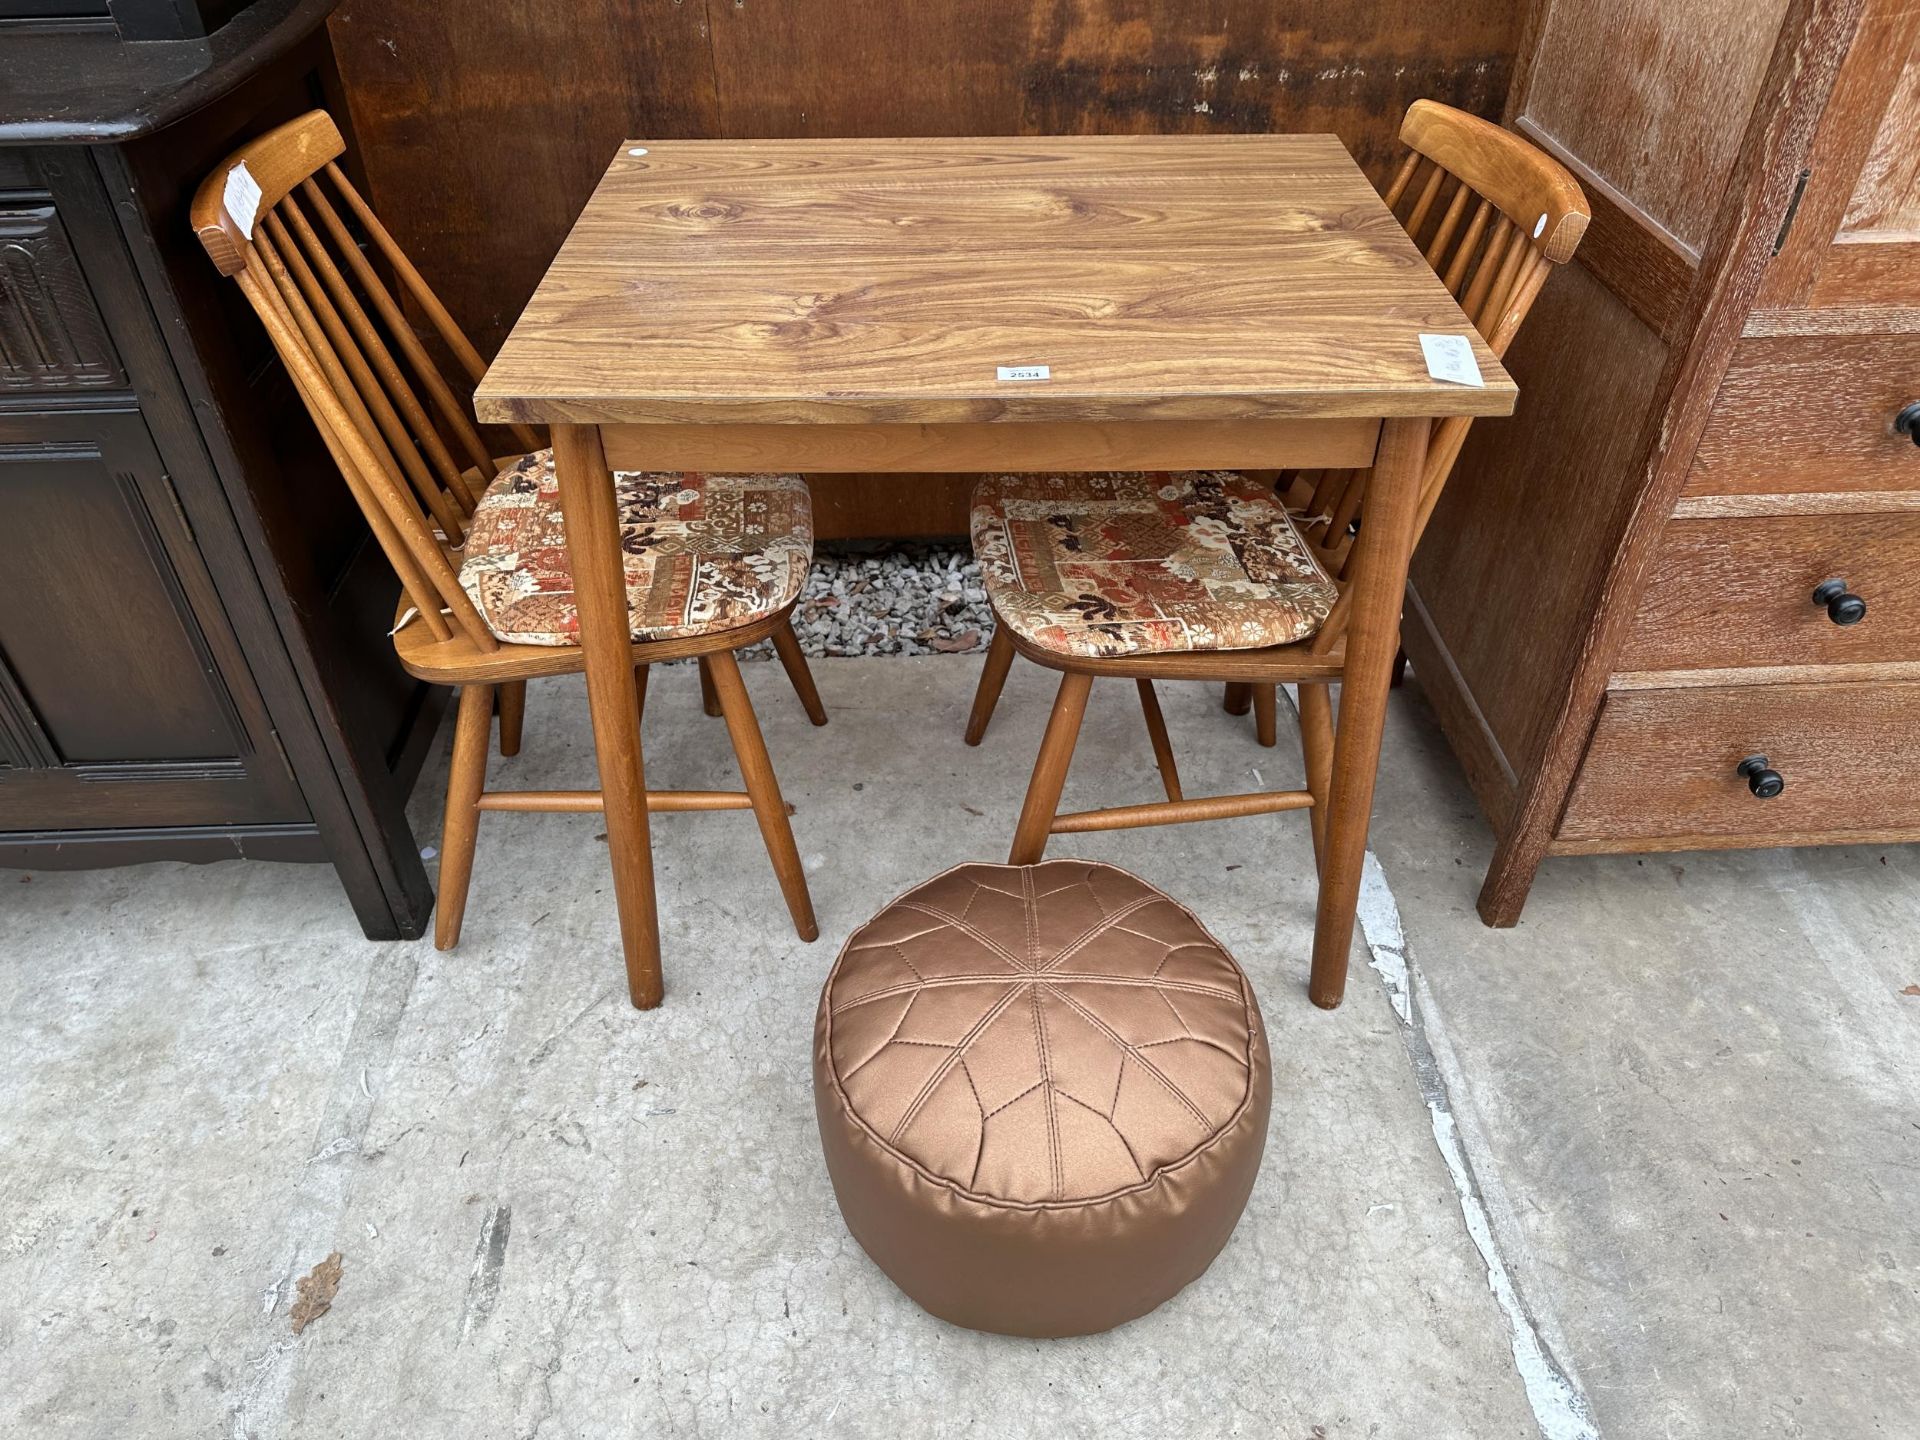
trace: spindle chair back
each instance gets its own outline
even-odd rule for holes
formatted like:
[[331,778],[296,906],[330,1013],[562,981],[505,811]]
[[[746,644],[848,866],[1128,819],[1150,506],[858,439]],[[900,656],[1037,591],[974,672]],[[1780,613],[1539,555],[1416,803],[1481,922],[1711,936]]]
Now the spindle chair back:
[[[1589,224],[1588,204],[1575,178],[1554,159],[1500,126],[1436,102],[1421,100],[1409,107],[1399,137],[1409,149],[1384,195],[1385,202],[1494,353],[1503,359],[1554,266],[1571,259]],[[1281,477],[1290,511],[1324,566],[1338,582],[1349,579],[1355,529],[1362,512],[1370,471],[1324,470]],[[1424,531],[1473,422],[1469,416],[1440,421],[1430,438],[1416,536]]]
[[[345,141],[329,114],[315,110],[243,146],[199,189],[191,217],[201,243],[221,273],[233,277],[270,336],[324,440],[423,623],[438,639],[460,634],[482,653],[499,647],[459,583],[454,557],[479,497],[495,474],[495,461],[470,414],[470,390],[486,369],[477,351],[339,165]],[[451,380],[431,355],[403,309],[403,297],[416,305],[463,374]],[[529,451],[540,443],[531,430],[517,426],[514,437]]]
[[[241,146],[202,182],[191,205],[191,225],[216,268],[235,280],[266,332],[405,593],[393,643],[411,675],[460,688],[443,839],[435,943],[452,949],[461,929],[480,813],[499,810],[574,813],[603,809],[601,791],[487,791],[484,786],[488,736],[497,705],[502,755],[518,752],[527,678],[583,671],[579,647],[505,642],[496,637],[459,581],[460,550],[487,486],[519,455],[493,456],[471,414],[471,393],[487,364],[341,167],[345,141],[330,115],[313,110]],[[747,788],[744,792],[647,790],[646,809],[660,811],[754,810],[797,930],[809,941],[818,931],[785,805],[734,659],[736,649],[770,638],[814,724],[827,721],[790,623],[791,604],[734,629],[632,643],[642,703],[650,664],[697,656],[707,713],[724,715]],[[628,951],[632,1002],[645,1009],[661,998],[657,959]],[[411,303],[453,363],[443,366],[408,316]],[[532,428],[512,426],[512,437],[529,453],[542,444]]]
[[[1328,617],[1312,636],[1294,644],[1247,650],[1194,650],[1089,658],[1052,650],[1021,637],[1003,621],[996,630],[964,738],[980,743],[1016,652],[1064,674],[1010,850],[1012,863],[1033,864],[1043,857],[1049,836],[1308,809],[1326,912],[1328,891],[1356,895],[1386,699],[1386,671],[1375,676],[1357,657],[1394,653],[1399,615],[1375,616],[1352,635],[1359,574],[1371,554],[1404,566],[1407,552],[1363,544],[1371,470],[1251,472],[1270,481],[1338,592]],[[1589,223],[1588,204],[1575,178],[1554,159],[1493,123],[1424,99],[1410,106],[1399,135],[1409,150],[1384,196],[1390,210],[1497,358],[1504,356],[1552,269],[1572,257]],[[1255,708],[1260,743],[1275,744],[1278,684],[1297,683],[1307,788],[1199,798],[1185,796],[1153,683],[1155,679],[1225,681],[1230,712]],[[1165,800],[1064,814],[1058,810],[1092,679],[1105,676],[1134,678]],[[1460,453],[1472,419],[1460,416],[1428,427],[1413,534],[1416,545]],[[1339,1004],[1345,977],[1345,936],[1317,933],[1310,994],[1322,1006]],[[1330,689],[1343,685],[1340,728],[1336,737]],[[1351,812],[1334,816],[1336,794]]]

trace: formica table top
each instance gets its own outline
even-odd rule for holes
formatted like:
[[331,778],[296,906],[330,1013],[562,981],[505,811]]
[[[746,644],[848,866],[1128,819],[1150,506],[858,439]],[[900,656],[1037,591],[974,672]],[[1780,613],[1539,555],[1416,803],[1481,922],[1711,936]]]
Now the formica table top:
[[[622,146],[482,384],[475,399],[482,420],[539,422],[854,423],[1501,415],[1513,410],[1517,390],[1336,136],[1262,135],[775,141],[631,141]],[[1467,338],[1485,383],[1479,389],[1432,378],[1419,339],[1423,332]]]

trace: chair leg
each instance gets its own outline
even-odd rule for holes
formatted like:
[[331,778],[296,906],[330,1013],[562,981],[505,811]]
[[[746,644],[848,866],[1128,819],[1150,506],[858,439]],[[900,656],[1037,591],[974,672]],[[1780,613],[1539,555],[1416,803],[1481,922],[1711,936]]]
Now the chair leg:
[[799,936],[806,941],[816,940],[818,931],[803,868],[791,830],[786,807],[734,654],[718,650],[709,657],[709,667],[717,696],[765,844]]
[[1043,857],[1085,711],[1092,678],[1087,673],[1068,671],[1064,673],[1028,789],[1008,862],[1019,865],[1037,864]]
[[995,628],[964,735],[966,745],[975,746],[980,744],[998,702],[1014,656],[1014,649],[1004,623]]
[[1404,683],[1408,660],[1405,650],[1401,649],[1397,654],[1393,665],[1391,682],[1392,688],[1400,688]]
[[1334,733],[1329,685],[1302,683],[1298,688],[1300,726],[1307,787],[1315,800],[1309,815],[1317,868],[1324,850],[1333,761]]
[[709,657],[702,656],[698,661],[698,667],[704,713],[710,717],[720,717],[723,712],[716,690]]
[[526,681],[510,681],[497,686],[496,701],[499,717],[499,752],[504,758],[519,754],[522,740],[526,698]]
[[650,664],[636,667],[635,679],[636,697],[636,720],[641,723],[644,719],[650,675]]
[[812,724],[816,726],[826,726],[828,718],[811,674],[809,664],[789,619],[773,632],[772,638],[776,652]]
[[483,790],[494,699],[494,686],[476,685],[461,688],[445,803],[434,941],[438,950],[451,950],[458,942],[470,885],[480,814],[478,803]]
[[1247,714],[1252,705],[1254,687],[1248,682],[1228,682],[1225,687],[1223,702],[1223,709],[1229,714],[1239,716]]
[[1175,760],[1163,715],[1152,681],[1145,677],[1136,677],[1136,683],[1143,714],[1168,801],[1180,801],[1183,797]]
[[1277,745],[1277,686],[1272,683],[1262,682],[1254,685],[1252,698],[1256,721],[1256,736],[1258,744],[1269,749]]

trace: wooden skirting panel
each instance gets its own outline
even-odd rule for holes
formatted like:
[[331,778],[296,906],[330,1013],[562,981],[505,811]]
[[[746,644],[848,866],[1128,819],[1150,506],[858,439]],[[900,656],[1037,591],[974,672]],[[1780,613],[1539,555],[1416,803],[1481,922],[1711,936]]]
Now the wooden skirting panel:
[[1414,672],[1466,774],[1468,782],[1496,834],[1505,832],[1517,790],[1517,779],[1513,769],[1439,635],[1415,587],[1409,583],[1402,627],[1402,643]]
[[315,826],[308,824],[233,827],[169,827],[80,831],[8,832],[0,841],[0,867],[48,870],[79,870],[150,863],[159,855],[176,862],[209,863],[239,858],[320,864],[331,858]]

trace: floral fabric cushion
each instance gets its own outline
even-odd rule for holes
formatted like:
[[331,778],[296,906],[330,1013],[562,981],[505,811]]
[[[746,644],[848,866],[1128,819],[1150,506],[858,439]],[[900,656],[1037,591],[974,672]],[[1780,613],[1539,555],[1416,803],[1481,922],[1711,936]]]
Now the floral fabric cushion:
[[1316,632],[1330,614],[1338,593],[1270,487],[1232,472],[1133,473],[1006,476],[983,481],[973,495],[970,533],[990,598],[1000,618],[1028,642],[1063,654],[1099,658],[1180,651],[1246,649],[1298,642]]
[[[636,641],[704,635],[748,624],[784,607],[796,597],[812,563],[812,527],[809,492],[799,475],[620,472],[615,476],[626,571],[631,632]],[[504,642],[556,646],[578,644],[578,622],[551,449],[524,456],[497,477],[481,498],[469,528],[459,580],[491,631]]]

